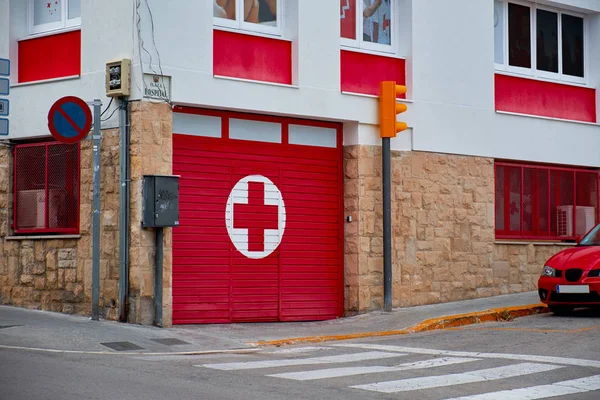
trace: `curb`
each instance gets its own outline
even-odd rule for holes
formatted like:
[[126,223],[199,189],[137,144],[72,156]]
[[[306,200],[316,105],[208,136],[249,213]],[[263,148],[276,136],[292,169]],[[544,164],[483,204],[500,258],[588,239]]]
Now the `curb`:
[[0,349],[29,351],[50,353],[69,354],[92,355],[109,355],[132,356],[183,356],[202,355],[225,354],[245,354],[259,351],[260,350],[255,348],[247,349],[212,350],[185,351],[177,352],[120,352],[98,351],[72,350],[49,349],[45,348],[24,347],[20,346],[0,345]]
[[475,324],[489,322],[506,322],[515,318],[550,312],[549,311],[546,304],[540,303],[520,306],[490,309],[482,311],[448,316],[430,319],[421,322],[410,327],[398,330],[365,332],[351,334],[337,335],[312,336],[253,342],[248,344],[255,346],[281,346],[305,343],[314,343],[355,339],[401,335],[453,328]]

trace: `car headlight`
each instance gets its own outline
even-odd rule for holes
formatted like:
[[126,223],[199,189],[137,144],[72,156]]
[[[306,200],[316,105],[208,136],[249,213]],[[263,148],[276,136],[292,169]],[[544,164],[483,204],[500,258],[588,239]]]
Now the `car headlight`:
[[543,270],[541,276],[551,277],[555,277],[556,275],[556,270],[552,267],[547,265],[543,267]]

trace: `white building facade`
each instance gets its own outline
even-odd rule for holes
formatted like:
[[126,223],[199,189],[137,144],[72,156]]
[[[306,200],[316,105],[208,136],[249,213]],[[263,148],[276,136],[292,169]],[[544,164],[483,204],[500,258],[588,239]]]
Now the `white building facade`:
[[[141,229],[141,177],[145,174],[180,175],[181,226],[166,230],[163,295],[164,324],[328,319],[382,308],[383,296],[381,169],[378,90],[380,81],[392,80],[408,88],[402,99],[409,109],[398,117],[410,126],[392,140],[393,305],[399,307],[534,290],[546,257],[570,244],[598,221],[599,113],[600,54],[600,3],[593,0],[530,1],[512,0],[339,0],[248,0],[185,1],[0,0],[0,57],[11,59],[10,132],[2,148],[0,263],[1,302],[78,313],[89,313],[91,291],[91,140],[59,149],[48,132],[48,109],[63,95],[103,101],[101,292],[103,315],[116,319],[125,302],[129,321],[146,323],[154,319],[154,242],[152,229]],[[127,228],[118,221],[120,104],[127,104],[131,191]],[[110,103],[105,90],[106,62],[131,59],[131,94]],[[119,236],[129,231],[128,292],[119,291]],[[272,212],[252,208],[236,213],[235,204],[277,207]],[[42,208],[34,216],[28,196],[41,196]],[[26,166],[39,151],[39,167]]]

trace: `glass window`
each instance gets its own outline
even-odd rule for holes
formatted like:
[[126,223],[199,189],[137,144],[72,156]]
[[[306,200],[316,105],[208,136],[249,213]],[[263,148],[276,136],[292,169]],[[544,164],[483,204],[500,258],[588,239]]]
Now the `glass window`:
[[270,33],[276,33],[279,26],[279,18],[280,0],[214,0],[213,10],[213,14],[216,24],[226,26],[238,28],[244,28],[261,32]]
[[79,26],[81,14],[81,0],[29,0],[30,26],[30,33],[34,34],[71,27]]
[[68,19],[78,18],[81,17],[81,0],[69,0],[68,3]]
[[598,221],[598,172],[585,170],[498,163],[495,167],[495,194],[496,236],[502,238],[543,239],[555,239],[574,240],[576,235],[587,233]]
[[393,8],[394,6],[392,0],[340,0],[340,35],[343,40],[343,44],[354,47],[363,48],[388,52],[393,52],[392,44],[394,44],[393,31],[396,25],[392,22]]
[[54,0],[50,1],[46,0],[34,0],[34,4],[33,8],[34,12],[34,25],[41,25],[58,22],[62,20],[61,0]]
[[509,65],[518,67],[531,68],[531,32],[530,7],[509,3],[508,10],[508,21]]
[[222,137],[222,124],[221,117],[210,116],[185,113],[173,113],[172,121],[173,133],[180,134],[184,134],[197,136],[212,137],[218,138]]
[[494,60],[499,69],[506,69],[510,71],[512,66],[530,71],[519,70],[518,72],[540,77],[584,83],[585,65],[585,21],[583,16],[578,16],[566,13],[561,10],[535,4],[527,5],[513,3],[507,0],[494,0]]
[[496,0],[494,3],[494,57],[495,63],[502,64],[504,63],[504,2]]
[[33,233],[37,232],[52,233],[79,233],[79,203],[80,199],[79,180],[80,163],[79,158],[79,144],[65,144],[51,142],[31,145],[16,145],[15,150],[14,166],[15,180],[15,206],[14,225],[16,233]]
[[337,131],[332,128],[327,128],[299,125],[289,124],[289,144],[305,145],[323,147],[336,148],[337,144]]
[[277,143],[282,143],[282,127],[280,123],[275,123],[258,121],[237,119],[231,118],[229,121],[229,135],[230,139],[244,140]]
[[558,51],[558,13],[537,9],[537,37],[537,69],[557,73],[559,72]]
[[583,18],[562,14],[562,54],[563,74],[580,77],[584,77],[584,35]]
[[354,40],[356,39],[356,33],[357,29],[356,22],[356,0],[341,0],[340,3],[341,10],[340,11],[340,21],[341,37]]

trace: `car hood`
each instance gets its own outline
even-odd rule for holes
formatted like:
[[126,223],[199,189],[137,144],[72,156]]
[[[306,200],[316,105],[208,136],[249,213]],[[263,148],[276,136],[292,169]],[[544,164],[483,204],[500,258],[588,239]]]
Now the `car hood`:
[[580,247],[576,247],[564,250],[558,253],[549,259],[547,263],[551,267],[560,269],[573,268],[579,268],[585,270],[597,269],[600,268],[600,246],[584,246]]

